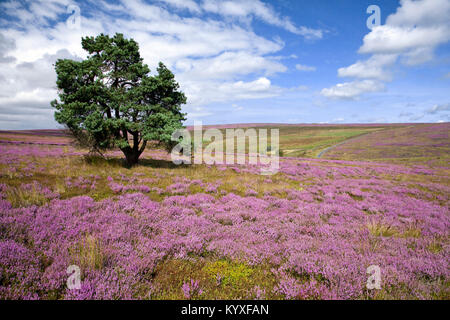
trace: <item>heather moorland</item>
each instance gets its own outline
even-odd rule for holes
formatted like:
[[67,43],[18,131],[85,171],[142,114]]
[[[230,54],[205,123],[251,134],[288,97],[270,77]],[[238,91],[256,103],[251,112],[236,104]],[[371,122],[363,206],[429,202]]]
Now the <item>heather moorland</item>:
[[[437,124],[346,126],[280,126],[280,149],[283,155],[278,174],[264,177],[256,165],[174,165],[164,150],[146,148],[139,164],[131,167],[125,164],[119,151],[110,151],[104,158],[89,154],[87,150],[73,147],[70,139],[64,132],[55,130],[0,132],[0,299],[449,299],[449,194],[449,123]],[[67,267],[75,264],[81,268],[81,290],[67,290]],[[381,289],[367,290],[367,268],[372,265],[380,266],[381,274]]]

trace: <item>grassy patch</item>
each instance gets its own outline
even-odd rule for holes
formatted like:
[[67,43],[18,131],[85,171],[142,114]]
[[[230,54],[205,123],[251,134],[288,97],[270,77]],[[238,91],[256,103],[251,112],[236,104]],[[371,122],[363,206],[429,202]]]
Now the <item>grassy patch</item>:
[[[255,289],[257,286],[260,290],[264,290],[268,299],[275,299],[280,297],[273,294],[272,290],[277,283],[276,279],[270,270],[270,266],[264,264],[252,267],[246,265],[241,263],[224,260],[213,260],[209,258],[205,259],[188,260],[170,259],[159,264],[155,271],[152,283],[152,299],[186,299],[181,288],[183,284],[192,281],[190,280],[198,281],[199,287],[203,292],[197,299],[251,299],[255,298]],[[216,276],[221,273],[221,277]]]
[[375,236],[389,237],[393,236],[399,232],[394,228],[388,225],[384,224],[374,221],[370,221],[367,225],[367,227],[370,233]]
[[105,261],[105,257],[102,250],[102,246],[100,240],[91,235],[86,235],[71,248],[69,250],[69,254],[71,258],[72,264],[76,265],[84,269],[101,269],[104,265]]
[[213,279],[217,280],[224,285],[228,285],[237,286],[240,282],[245,281],[252,275],[253,269],[242,263],[234,263],[227,260],[218,260],[220,261],[209,262],[204,268],[205,272]]
[[31,205],[36,205],[40,206],[48,202],[50,200],[43,195],[33,186],[31,190],[24,190],[23,188],[15,187],[10,187],[6,192],[6,199],[10,202],[13,207],[27,207]]

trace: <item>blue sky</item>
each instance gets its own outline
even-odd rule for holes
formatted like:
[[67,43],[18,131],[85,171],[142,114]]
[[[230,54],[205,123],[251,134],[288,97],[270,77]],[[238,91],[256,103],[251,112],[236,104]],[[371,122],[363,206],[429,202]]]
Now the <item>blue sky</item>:
[[[148,0],[97,1],[44,0],[40,1],[5,1],[0,4],[0,118],[0,129],[57,128],[49,102],[56,97],[55,76],[52,64],[59,58],[79,59],[86,57],[80,45],[81,36],[120,32],[138,41],[145,61],[152,69],[162,60],[175,74],[188,98],[188,104],[183,108],[188,114],[187,125],[198,119],[206,124],[263,122],[280,123],[358,123],[391,122],[442,122],[450,119],[450,0],[359,1],[349,0],[306,1],[302,0],[200,0]],[[380,8],[381,24],[369,30],[365,21],[372,15],[365,12],[371,4]]]

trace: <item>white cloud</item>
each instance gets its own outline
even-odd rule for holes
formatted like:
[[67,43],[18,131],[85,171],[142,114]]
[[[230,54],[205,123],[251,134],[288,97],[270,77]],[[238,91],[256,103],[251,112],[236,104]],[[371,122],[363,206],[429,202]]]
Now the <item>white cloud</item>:
[[450,112],[450,103],[446,103],[448,104],[437,104],[433,106],[429,109],[428,108],[427,113],[432,114],[434,114],[443,112]]
[[393,54],[378,54],[373,56],[367,60],[363,61],[359,61],[349,67],[343,68],[338,69],[338,75],[341,77],[351,77],[363,79],[369,79],[388,80],[392,78],[388,71],[385,70],[384,67],[394,64],[397,59],[397,55]]
[[163,2],[169,4],[169,5],[179,9],[186,9],[190,11],[195,13],[199,13],[201,12],[201,8],[200,7],[195,1],[189,0],[160,0],[158,1]]
[[296,64],[296,69],[300,71],[315,71],[316,69],[317,68],[313,66],[309,66],[300,64]]
[[178,60],[175,64],[176,69],[182,72],[183,77],[188,77],[192,79],[227,79],[243,75],[260,72],[266,75],[271,75],[278,72],[283,72],[287,70],[285,66],[278,62],[262,56],[245,52],[225,52],[212,58],[207,58],[199,60],[186,58]]
[[66,12],[66,9],[69,4],[75,4],[75,1],[65,0],[52,1],[40,0],[29,1],[22,4],[17,1],[9,1],[1,4],[2,9],[7,15],[16,17],[20,22],[20,25],[23,26],[33,24],[48,26],[51,21],[56,19],[61,14]]
[[[47,54],[33,62],[21,62],[10,64],[4,64],[2,70],[3,76],[0,80],[0,119],[18,119],[22,117],[27,126],[34,127],[37,123],[41,124],[46,122],[48,127],[52,122],[54,110],[51,107],[49,102],[56,97],[56,76],[53,70],[53,65],[58,58],[65,58],[78,59],[63,48],[53,55]],[[37,122],[33,115],[38,116],[40,120]]]
[[225,1],[221,0],[204,0],[203,5],[203,9],[207,11],[225,16],[243,19],[248,19],[253,16],[265,22],[285,29],[295,34],[301,35],[308,39],[322,38],[323,34],[323,31],[319,29],[313,29],[303,26],[297,27],[291,22],[289,18],[280,16],[268,5],[258,0],[229,0]]
[[384,89],[384,84],[378,81],[372,80],[361,80],[352,82],[340,83],[330,88],[326,88],[322,89],[321,94],[326,97],[336,99],[354,99],[364,93],[373,92],[379,91]]
[[191,105],[204,105],[215,102],[228,102],[249,99],[259,99],[273,97],[281,93],[283,89],[273,86],[268,78],[262,77],[252,81],[238,81],[232,82],[206,81],[202,82],[196,81],[191,83],[187,83],[185,90],[188,96],[191,96]]
[[396,14],[390,15],[387,19],[387,24],[403,26],[431,26],[442,23],[448,23],[448,15],[450,8],[450,4],[448,0],[423,0],[419,1],[415,0],[401,0],[401,5],[397,10]]
[[418,65],[424,63],[433,59],[433,50],[434,49],[425,47],[426,48],[417,48],[408,52],[407,52],[402,56],[402,60],[403,64],[412,66],[414,65]]
[[417,121],[429,116],[434,115],[435,115],[440,118],[445,118],[450,119],[450,103],[445,103],[441,104],[435,104],[431,107],[427,109],[423,110],[423,109],[418,112],[415,113],[407,111],[407,112],[404,111],[399,114],[400,119],[401,118],[406,118],[410,121]]
[[9,55],[10,51],[14,49],[15,47],[15,42],[13,39],[9,39],[4,36],[0,33],[0,63],[4,63],[13,62],[16,60],[13,56]]
[[[77,3],[70,0],[19,1],[0,2],[0,8],[8,18],[7,25],[2,24],[0,31],[0,63],[2,70],[0,77],[0,121],[4,122],[8,108],[13,105],[18,108],[15,117],[9,119],[15,122],[22,115],[22,127],[32,126],[31,122],[24,115],[35,108],[41,110],[49,107],[50,101],[56,98],[54,62],[59,58],[81,59],[87,55],[81,47],[81,36],[94,36],[100,33],[112,34],[119,32],[135,39],[140,45],[140,53],[153,71],[159,61],[163,61],[175,74],[188,98],[188,111],[191,106],[207,105],[214,102],[237,101],[243,99],[255,99],[279,95],[282,89],[272,85],[268,77],[287,70],[277,53],[285,46],[279,38],[268,38],[258,35],[252,29],[250,21],[254,18],[308,38],[321,38],[322,31],[293,25],[287,17],[282,17],[271,7],[260,1],[211,1],[197,2],[190,0],[156,0],[151,4],[138,0],[123,0],[113,4],[102,1],[89,0],[89,4],[80,3],[81,11],[81,29],[71,28],[64,22],[72,13],[67,13],[67,5]],[[47,118],[47,127],[54,126],[53,116]],[[208,111],[193,111],[198,115],[206,115]],[[185,16],[186,11],[192,16]]]
[[[359,49],[359,53],[373,55],[365,61],[358,61],[352,65],[338,70],[338,76],[343,77],[348,77],[386,81],[392,80],[392,76],[386,68],[392,66],[398,59],[406,65],[417,65],[431,60],[436,47],[450,40],[450,0],[401,0],[400,6],[395,13],[388,16],[385,25],[375,27],[363,38],[363,44]],[[346,97],[345,92],[369,92],[365,90],[358,90],[362,81],[343,84],[339,84],[332,88],[322,90],[322,94],[329,97]],[[378,84],[374,86],[368,86],[370,91],[374,88],[383,89],[384,85]]]
[[231,87],[236,88],[241,90],[244,89],[249,91],[250,92],[258,92],[265,91],[270,88],[271,84],[270,80],[264,77],[263,77],[251,82],[247,82],[239,81],[232,84]]
[[421,27],[403,27],[399,26],[383,25],[376,27],[368,34],[364,38],[364,42],[359,51],[361,53],[384,54],[388,54],[397,53],[395,54],[407,53],[411,50],[421,49],[425,48],[432,49],[439,44],[447,42],[450,38],[449,29],[447,25],[444,24],[439,26]]
[[418,1],[408,0],[402,0],[401,5],[394,14],[387,17],[386,24],[375,28],[368,34],[364,38],[359,53],[386,54],[405,54],[413,57],[411,61],[407,60],[411,65],[416,60],[417,56],[427,57],[427,59],[417,59],[417,63],[421,63],[432,58],[432,52],[436,46],[450,41],[450,0],[422,0]]
[[122,11],[122,13],[125,9],[123,5],[119,3],[117,4],[111,4],[104,0],[87,0],[90,1],[91,5],[96,5],[100,6],[100,7],[112,12],[117,11]]

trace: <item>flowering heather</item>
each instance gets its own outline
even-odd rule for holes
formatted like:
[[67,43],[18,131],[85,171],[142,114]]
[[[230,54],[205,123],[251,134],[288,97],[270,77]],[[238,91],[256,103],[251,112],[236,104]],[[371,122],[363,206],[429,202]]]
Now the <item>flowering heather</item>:
[[[153,159],[130,169],[122,167],[120,160],[111,155],[108,159],[88,162],[82,155],[84,151],[54,146],[0,144],[0,299],[334,299],[449,299],[449,270],[450,191],[448,169],[435,166],[363,161],[288,158],[282,159],[278,175],[261,176],[258,166],[207,166],[175,167],[166,162],[167,155],[159,151],[147,150],[144,155]],[[367,290],[367,267],[378,265],[381,271],[381,290]],[[81,268],[81,289],[67,289],[67,271],[71,264]]]
[[199,282],[197,281],[191,280],[191,283],[187,282],[183,284],[182,289],[184,295],[186,299],[190,299],[194,297],[195,295],[199,296],[202,295],[203,291],[203,290],[199,288]]
[[[426,124],[393,129],[389,129],[369,134],[340,145],[326,152],[324,157],[331,159],[351,159],[372,160],[376,159],[386,161],[427,163],[436,166],[442,165],[438,159],[447,156],[450,152],[450,140],[449,136],[450,128],[450,123],[443,123],[441,124]],[[444,162],[444,166],[449,164]]]
[[117,183],[111,182],[109,185],[109,186],[114,193],[118,193],[130,191],[136,191],[144,193],[146,193],[150,192],[151,188],[146,185],[125,185],[127,186]]

